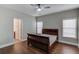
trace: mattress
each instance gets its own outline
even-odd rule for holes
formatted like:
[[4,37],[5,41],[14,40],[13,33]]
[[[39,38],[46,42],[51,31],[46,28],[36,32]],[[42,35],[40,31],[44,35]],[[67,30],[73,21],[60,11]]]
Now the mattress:
[[44,34],[40,34],[43,36],[49,37],[49,39],[50,45],[49,43],[50,47],[57,39],[57,36],[56,35],[52,35]]
[[50,47],[57,39],[57,35],[53,35],[43,34],[35,34],[41,36],[49,37],[49,41],[50,45],[49,43]]

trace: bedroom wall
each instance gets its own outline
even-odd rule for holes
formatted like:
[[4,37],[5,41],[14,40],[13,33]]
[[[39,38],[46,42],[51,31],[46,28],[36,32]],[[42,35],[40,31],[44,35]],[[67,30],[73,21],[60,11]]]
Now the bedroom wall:
[[22,20],[22,39],[26,39],[27,37],[27,33],[30,32],[34,32],[35,34],[35,28],[36,30],[35,25],[35,18],[26,14],[21,13],[17,11],[6,8],[0,7],[0,48],[7,46],[13,43],[14,43],[13,32],[13,20],[14,18],[18,18]]
[[50,28],[55,29],[59,29],[59,41],[70,44],[77,45],[77,39],[69,38],[63,38],[62,35],[62,21],[63,19],[72,18],[76,18],[77,20],[77,10],[76,9],[74,10],[65,11],[61,12],[52,14],[38,17],[37,20],[38,21],[43,21],[44,25],[43,28]]
[[77,10],[78,16],[77,14],[78,18],[78,48],[79,46],[79,9]]

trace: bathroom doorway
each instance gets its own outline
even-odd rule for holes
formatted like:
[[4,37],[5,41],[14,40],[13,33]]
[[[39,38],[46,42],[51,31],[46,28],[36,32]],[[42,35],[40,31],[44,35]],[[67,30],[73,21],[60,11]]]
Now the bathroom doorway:
[[20,42],[21,40],[21,26],[22,22],[21,24],[21,19],[15,18],[14,17],[13,26],[14,38],[15,42]]

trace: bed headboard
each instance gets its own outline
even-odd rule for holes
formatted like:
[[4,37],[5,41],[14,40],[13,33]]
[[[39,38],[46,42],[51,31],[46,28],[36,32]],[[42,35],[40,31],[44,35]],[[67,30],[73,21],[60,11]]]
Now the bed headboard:
[[58,35],[58,29],[42,29],[42,33],[45,34],[54,35]]

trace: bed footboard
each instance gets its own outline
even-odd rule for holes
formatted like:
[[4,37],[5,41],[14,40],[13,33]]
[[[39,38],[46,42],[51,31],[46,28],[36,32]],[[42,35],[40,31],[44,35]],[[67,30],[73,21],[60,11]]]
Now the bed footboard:
[[31,45],[34,47],[38,48],[48,53],[49,53],[49,38],[48,37],[33,35],[35,34],[28,34],[27,40],[28,38],[27,42],[28,40],[28,46]]

